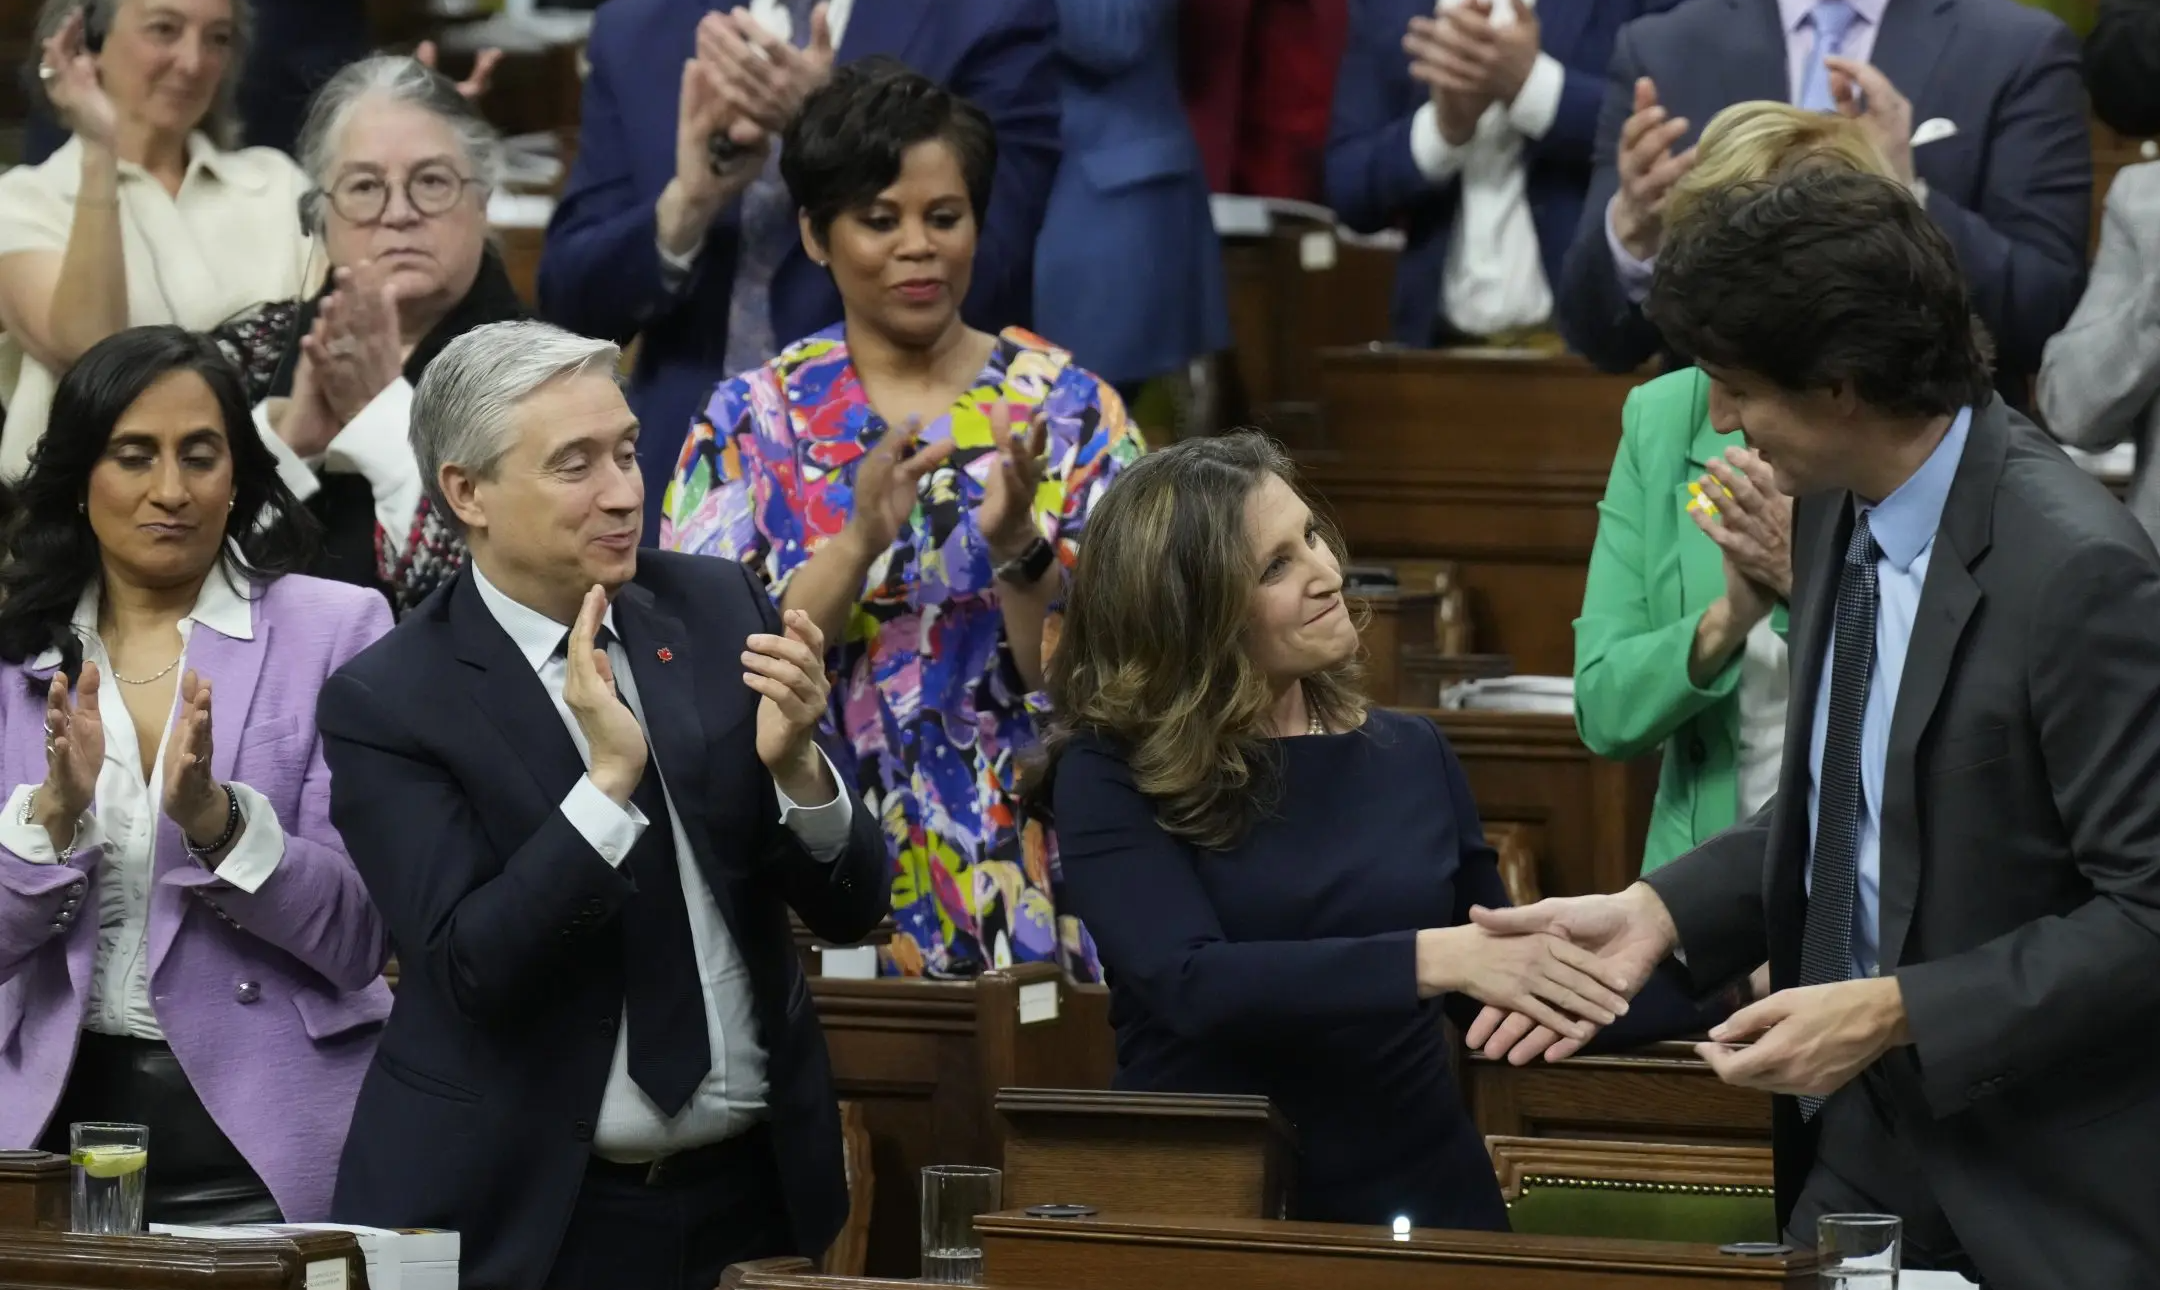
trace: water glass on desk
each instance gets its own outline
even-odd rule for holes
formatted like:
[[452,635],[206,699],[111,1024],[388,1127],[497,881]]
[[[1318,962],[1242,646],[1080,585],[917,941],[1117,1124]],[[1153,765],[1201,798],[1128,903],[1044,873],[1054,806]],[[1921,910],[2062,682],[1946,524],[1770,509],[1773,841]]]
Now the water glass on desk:
[[70,1157],[72,1169],[71,1232],[100,1235],[124,1235],[144,1231],[144,1203],[147,1174],[147,1127],[136,1123],[82,1122],[70,1125]]
[[983,1254],[974,1223],[975,1216],[1000,1210],[1002,1171],[984,1166],[933,1166],[922,1168],[921,1187],[922,1279],[926,1282],[961,1285],[980,1284],[983,1270]]
[[1896,1290],[1899,1279],[1901,1251],[1901,1220],[1895,1216],[1867,1214],[1825,1215],[1818,1220],[1818,1265],[1822,1290]]

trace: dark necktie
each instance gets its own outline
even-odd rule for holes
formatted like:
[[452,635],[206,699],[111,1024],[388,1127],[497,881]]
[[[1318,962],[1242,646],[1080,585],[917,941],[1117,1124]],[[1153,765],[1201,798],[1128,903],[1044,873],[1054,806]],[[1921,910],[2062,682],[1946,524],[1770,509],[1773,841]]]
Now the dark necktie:
[[[1856,516],[1839,582],[1826,735],[1821,767],[1811,882],[1803,932],[1799,983],[1803,986],[1844,981],[1852,975],[1858,832],[1863,808],[1861,766],[1862,732],[1873,665],[1878,596],[1876,566],[1881,552],[1872,537],[1866,513]],[[1801,1097],[1802,1118],[1811,1119],[1822,1104],[1822,1098]]]
[[[624,905],[621,919],[628,1075],[664,1115],[672,1118],[686,1105],[709,1071],[711,1062],[701,971],[694,945],[669,811],[655,757],[649,747],[645,770],[630,799],[649,822],[621,864],[634,889]],[[615,638],[604,626],[595,643],[605,650]]]

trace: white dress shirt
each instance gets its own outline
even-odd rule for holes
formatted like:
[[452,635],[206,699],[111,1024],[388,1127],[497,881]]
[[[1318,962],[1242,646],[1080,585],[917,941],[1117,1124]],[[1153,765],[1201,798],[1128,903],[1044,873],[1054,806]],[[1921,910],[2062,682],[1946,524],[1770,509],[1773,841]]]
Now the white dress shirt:
[[[1551,318],[1553,300],[1528,199],[1521,155],[1525,139],[1542,139],[1554,124],[1564,86],[1565,68],[1542,50],[1513,103],[1489,105],[1467,144],[1451,145],[1441,134],[1435,105],[1428,99],[1412,117],[1411,150],[1421,174],[1436,185],[1458,177],[1461,185],[1460,208],[1449,235],[1442,286],[1442,315],[1459,331],[1478,337],[1544,324]],[[1514,23],[1512,5],[1495,5],[1490,19],[1497,28]],[[1437,0],[1436,15],[1463,0]]]
[[[595,1131],[594,1154],[620,1162],[642,1162],[730,1138],[762,1119],[766,1106],[766,1056],[757,1037],[748,972],[696,859],[667,784],[667,768],[656,763],[669,804],[670,824],[702,982],[712,1065],[702,1084],[676,1117],[665,1117],[628,1074],[628,1024],[620,1027]],[[546,687],[582,759],[590,766],[590,747],[563,695],[568,662],[559,649],[569,628],[511,598],[494,586],[475,563],[472,567],[482,600]],[[561,803],[562,812],[608,865],[621,865],[650,822],[634,804],[616,804],[586,776],[581,778]],[[779,791],[780,819],[820,862],[834,859],[847,847],[854,804],[835,769],[836,797],[820,807],[801,807]],[[631,663],[618,637],[607,650],[620,698],[645,726]],[[603,621],[614,631],[612,606]]]
[[1756,623],[1745,639],[1737,688],[1739,749],[1737,781],[1739,819],[1749,819],[1776,795],[1782,764],[1789,685],[1787,644],[1767,616]]
[[[778,39],[791,42],[793,38],[792,19],[788,7],[780,0],[752,0],[747,9],[751,16]],[[688,278],[703,250],[705,238],[701,236],[688,252],[678,255],[671,253],[664,245],[659,248],[663,279],[670,291],[678,290]],[[833,47],[837,50],[842,40],[854,0],[827,0],[827,23]]]
[[298,499],[305,502],[322,488],[317,471],[360,475],[368,481],[374,498],[376,518],[394,553],[402,555],[424,492],[420,469],[408,436],[415,388],[401,376],[384,389],[331,439],[320,458],[303,458],[277,433],[268,419],[268,401],[254,408],[255,427],[277,461],[279,475]]
[[[165,780],[165,748],[161,745],[149,778],[143,777],[141,749],[128,703],[132,688],[117,681],[97,629],[101,592],[94,581],[80,598],[72,623],[84,649],[84,660],[99,666],[104,755],[91,809],[78,824],[73,852],[105,847],[98,873],[99,932],[85,1026],[98,1033],[149,1040],[164,1039],[153,1008],[149,979],[148,914]],[[242,817],[242,834],[215,869],[216,877],[252,895],[274,873],[285,851],[285,836],[271,804],[251,787],[232,782]],[[197,624],[231,639],[252,639],[252,605],[219,570],[206,579],[190,614],[178,625],[185,651]],[[18,785],[0,816],[0,845],[28,863],[59,863],[47,830],[27,820],[27,808],[37,784]],[[34,660],[34,668],[57,668],[61,658],[56,648]],[[176,684],[173,709],[165,716],[168,733],[180,699]]]

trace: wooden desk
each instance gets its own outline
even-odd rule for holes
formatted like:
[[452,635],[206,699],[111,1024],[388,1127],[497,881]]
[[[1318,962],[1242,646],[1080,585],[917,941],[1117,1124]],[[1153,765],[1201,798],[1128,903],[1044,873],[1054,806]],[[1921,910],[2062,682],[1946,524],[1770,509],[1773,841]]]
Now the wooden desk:
[[1000,1090],[995,1101],[1005,1132],[1003,1199],[1007,1208],[1020,1209],[1043,1204],[1071,1204],[1203,1217],[1283,1217],[1294,1169],[1296,1135],[1266,1097],[1007,1088]]
[[1633,1054],[1576,1058],[1556,1065],[1540,1062],[1518,1068],[1470,1053],[1463,1064],[1465,1096],[1480,1133],[1487,1137],[1634,1140],[1664,1143],[1768,1147],[1771,1139],[1770,1096],[1724,1085],[1684,1042],[1657,1044]]
[[1315,433],[1287,437],[1313,487],[1325,498],[1360,561],[1407,557],[1454,560],[1460,564],[1476,651],[1511,655],[1523,673],[1565,675],[1573,671],[1572,621],[1579,611],[1601,498],[1619,440],[1621,403],[1642,377],[1601,374],[1579,360],[1488,351],[1332,350],[1320,355],[1321,424]]
[[1341,244],[1330,224],[1280,216],[1267,236],[1223,239],[1226,291],[1234,345],[1222,367],[1227,386],[1221,421],[1227,427],[1256,425],[1279,436],[1311,435],[1317,428],[1320,412],[1319,354],[1324,348],[1377,342],[1387,336],[1396,253]]
[[[931,1164],[1001,1164],[1003,1138],[992,1102],[996,1090],[1007,1087],[1108,1088],[1115,1062],[1106,988],[1074,985],[1052,964],[1031,964],[960,982],[889,978],[867,981],[815,978],[809,984],[826,1034],[839,1099],[860,1104],[870,1136],[875,1188],[866,1269],[871,1275],[913,1277],[919,1273],[919,1184],[921,1167]],[[1049,1019],[1022,1021],[1023,1007],[1029,1017],[1054,1007]]]
[[1037,1219],[1011,1212],[979,1218],[987,1280],[1011,1290],[1177,1290],[1234,1286],[1241,1290],[1310,1290],[1321,1286],[1360,1290],[1429,1290],[1446,1284],[1500,1290],[1814,1290],[1816,1278],[1812,1253],[1759,1259],[1722,1255],[1713,1247],[1650,1242],[1419,1230],[1399,1239],[1379,1228],[1243,1219],[1177,1219],[1161,1216],[1107,1214],[1076,1220]]
[[71,1206],[71,1175],[67,1157],[35,1150],[0,1150],[0,1231],[21,1230],[65,1231],[69,1225]]
[[1602,894],[1621,890],[1639,875],[1643,843],[1655,790],[1656,764],[1654,757],[1621,764],[1595,756],[1581,742],[1570,716],[1529,713],[1430,711],[1424,713],[1441,727],[1463,764],[1483,822],[1520,824],[1535,831],[1539,888],[1548,896]]
[[234,1240],[189,1239],[163,1236],[103,1237],[44,1232],[0,1231],[0,1286],[58,1290],[166,1290],[181,1286],[215,1290],[306,1290],[318,1284],[342,1284],[350,1290],[367,1290],[365,1262],[351,1233],[330,1231]]

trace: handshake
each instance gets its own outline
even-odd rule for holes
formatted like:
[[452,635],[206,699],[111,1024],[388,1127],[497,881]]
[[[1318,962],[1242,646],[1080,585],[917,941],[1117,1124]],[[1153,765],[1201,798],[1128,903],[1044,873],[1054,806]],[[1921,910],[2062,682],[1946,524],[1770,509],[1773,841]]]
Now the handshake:
[[[1517,909],[1473,909],[1469,925],[1419,933],[1418,976],[1421,995],[1462,992],[1487,1005],[1465,1036],[1469,1046],[1492,1059],[1524,1065],[1542,1056],[1552,1062],[1571,1056],[1622,1013],[1657,965],[1678,947],[1678,931],[1660,896],[1640,881],[1617,895],[1549,899]],[[1748,1004],[1712,1030],[1695,1051],[1727,1084],[1791,1096],[1828,1097],[1896,1046],[1912,1043],[1898,978],[1885,974],[1781,990]]]
[[1470,924],[1418,934],[1418,979],[1421,996],[1460,992],[1487,1005],[1465,1038],[1472,1048],[1521,1066],[1541,1055],[1554,1062],[1575,1054],[1602,1028],[1628,1012],[1628,1002],[1677,943],[1676,931],[1661,901],[1647,885],[1638,883],[1618,895],[1547,900],[1515,909],[1473,908]]

